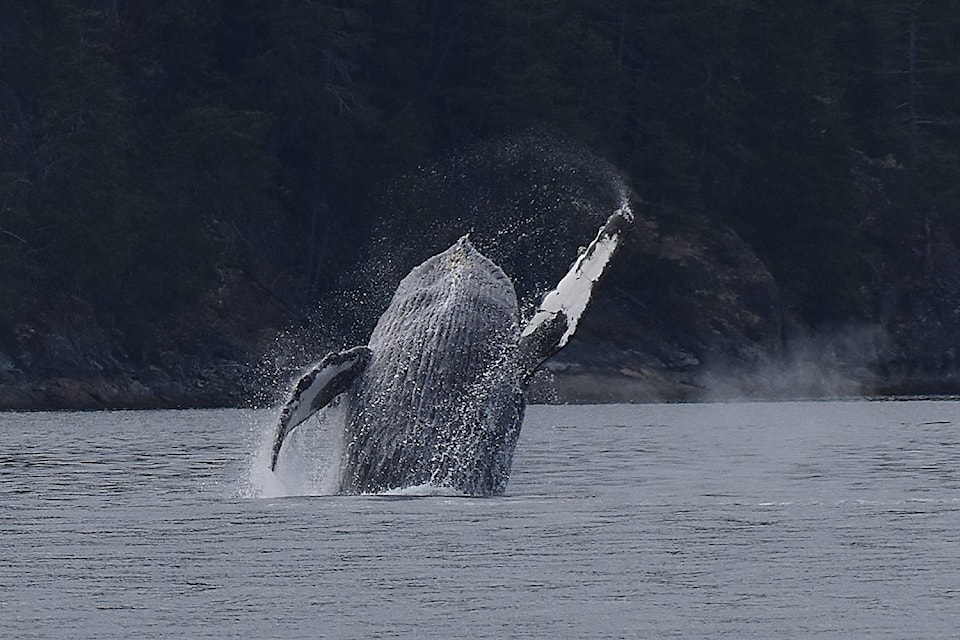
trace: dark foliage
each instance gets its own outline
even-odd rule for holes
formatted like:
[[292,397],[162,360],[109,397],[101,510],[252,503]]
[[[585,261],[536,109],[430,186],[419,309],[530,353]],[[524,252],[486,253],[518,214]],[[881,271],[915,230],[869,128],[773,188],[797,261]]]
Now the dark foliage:
[[[23,309],[51,295],[76,296],[128,333],[148,320],[176,314],[215,287],[218,268],[242,268],[256,280],[259,261],[267,260],[292,283],[279,293],[290,308],[306,308],[355,280],[366,248],[358,239],[389,233],[396,261],[419,259],[455,233],[472,231],[496,253],[496,232],[531,220],[521,206],[540,212],[534,228],[568,227],[580,218],[576,204],[584,189],[566,142],[540,153],[537,139],[572,141],[621,169],[664,228],[706,218],[731,226],[751,244],[775,274],[789,306],[808,323],[828,322],[866,313],[860,248],[864,232],[852,171],[859,159],[890,156],[905,176],[896,216],[920,219],[935,212],[956,235],[960,85],[960,12],[956,4],[902,0],[781,3],[758,0],[494,0],[467,3],[442,0],[165,0],[45,0],[5,2],[0,9],[0,338]],[[553,260],[570,253],[532,234],[533,247],[505,249],[504,265],[519,272],[532,264],[523,255]],[[554,263],[525,280],[531,292],[547,280]],[[494,141],[526,148],[505,162]],[[871,220],[887,228],[903,220]]]

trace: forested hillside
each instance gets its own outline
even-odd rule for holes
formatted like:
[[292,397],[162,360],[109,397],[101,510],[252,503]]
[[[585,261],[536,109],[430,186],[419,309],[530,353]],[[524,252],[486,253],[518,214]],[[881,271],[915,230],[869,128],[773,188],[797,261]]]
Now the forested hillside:
[[[544,156],[574,147],[622,172],[656,233],[668,238],[713,229],[746,245],[773,277],[776,335],[850,323],[883,324],[903,342],[910,314],[927,309],[925,300],[904,301],[903,291],[923,290],[936,299],[958,277],[953,260],[960,216],[960,3],[895,0],[784,3],[761,0],[275,0],[0,0],[0,371],[7,383],[129,369],[141,378],[185,375],[191,355],[227,350],[224,360],[238,361],[236,340],[255,345],[270,331],[301,321],[358,281],[357,268],[372,251],[369,240],[392,222],[397,246],[416,242],[444,223],[423,207],[421,191],[397,188],[410,177],[503,140],[537,150],[536,140],[552,140]],[[625,301],[682,286],[673,261],[640,237],[644,250],[627,259],[615,288]],[[534,174],[545,158],[532,152],[509,165],[514,177]],[[100,332],[94,339],[59,330],[77,319]],[[342,330],[362,323],[346,305],[335,314]],[[72,357],[40,356],[57,352],[57,334]],[[474,160],[468,165],[472,177],[484,164]]]

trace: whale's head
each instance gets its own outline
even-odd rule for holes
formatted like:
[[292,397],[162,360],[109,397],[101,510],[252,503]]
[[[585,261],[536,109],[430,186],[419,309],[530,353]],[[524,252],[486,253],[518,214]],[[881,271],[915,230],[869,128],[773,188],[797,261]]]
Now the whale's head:
[[464,235],[446,250],[426,261],[414,269],[410,275],[418,274],[422,277],[435,277],[439,278],[448,277],[462,271],[474,271],[478,270],[487,272],[495,278],[506,277],[498,266],[478,251],[471,242],[468,235]]
[[512,282],[499,266],[476,249],[466,234],[445,250],[430,258],[413,269],[400,283],[395,293],[391,306],[406,299],[415,300],[417,305],[426,306],[439,303],[449,306],[458,302],[471,305],[479,303],[503,308],[508,313],[516,314],[517,304],[516,293]]
[[452,271],[465,268],[470,268],[473,263],[479,261],[488,260],[478,251],[477,251],[469,239],[469,235],[464,235],[455,243],[449,248],[438,256],[444,256],[445,259],[440,267],[447,270]]

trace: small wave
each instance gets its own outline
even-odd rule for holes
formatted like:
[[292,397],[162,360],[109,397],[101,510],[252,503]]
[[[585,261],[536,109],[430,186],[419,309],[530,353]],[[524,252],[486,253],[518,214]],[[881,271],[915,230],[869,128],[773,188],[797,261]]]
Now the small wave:
[[468,495],[453,488],[424,483],[423,484],[400,488],[392,489],[381,492],[366,495],[371,495],[395,497],[468,497]]

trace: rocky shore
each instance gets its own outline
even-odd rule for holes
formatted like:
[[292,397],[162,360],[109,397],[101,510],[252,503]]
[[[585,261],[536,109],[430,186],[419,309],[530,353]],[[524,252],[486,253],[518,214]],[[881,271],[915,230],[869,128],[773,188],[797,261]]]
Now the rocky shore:
[[[733,231],[704,223],[667,233],[650,220],[641,219],[569,346],[549,362],[530,389],[532,402],[640,402],[907,395],[960,394],[960,252],[938,219],[930,216],[895,237],[877,237],[876,269],[865,297],[871,306],[859,319],[811,328],[792,316],[770,271]],[[316,331],[243,273],[224,271],[216,294],[173,323],[147,327],[149,347],[131,351],[132,340],[95,315],[92,307],[77,299],[50,300],[16,324],[0,347],[0,410],[31,410],[267,406],[278,402],[297,370],[337,346],[309,333]]]

